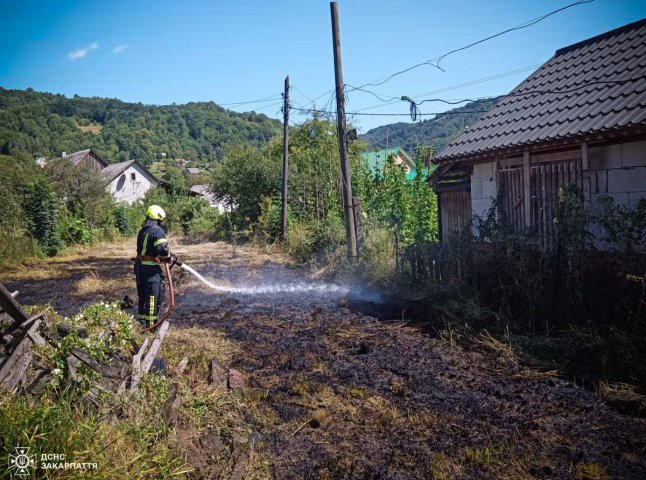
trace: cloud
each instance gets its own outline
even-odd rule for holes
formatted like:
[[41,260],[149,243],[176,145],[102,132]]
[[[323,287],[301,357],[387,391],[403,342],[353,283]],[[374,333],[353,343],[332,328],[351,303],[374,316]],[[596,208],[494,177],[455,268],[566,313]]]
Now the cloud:
[[129,44],[121,44],[116,46],[112,49],[112,53],[117,54],[118,54],[129,48]]
[[99,48],[99,44],[97,42],[93,42],[86,47],[82,48],[78,48],[69,53],[68,56],[70,60],[74,61],[78,59],[83,58],[91,51]]

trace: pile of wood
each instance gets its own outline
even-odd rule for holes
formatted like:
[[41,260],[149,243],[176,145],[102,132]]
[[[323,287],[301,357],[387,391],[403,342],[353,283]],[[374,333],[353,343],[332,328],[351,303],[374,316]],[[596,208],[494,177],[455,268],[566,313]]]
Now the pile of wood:
[[[40,361],[39,348],[48,345],[54,348],[60,348],[63,338],[71,332],[69,326],[61,325],[52,333],[42,312],[29,317],[16,300],[17,292],[10,293],[0,282],[0,388],[13,392],[29,393],[35,395],[39,394],[52,379],[55,373]],[[86,403],[97,406],[100,392],[114,392],[119,393],[136,392],[143,375],[149,372],[169,327],[167,320],[160,327],[152,341],[147,337],[134,355],[117,354],[103,363],[99,363],[86,352],[78,348],[72,349],[65,358],[65,379],[74,384],[80,384],[83,380],[78,374],[79,367],[84,365],[99,374],[83,398]]]

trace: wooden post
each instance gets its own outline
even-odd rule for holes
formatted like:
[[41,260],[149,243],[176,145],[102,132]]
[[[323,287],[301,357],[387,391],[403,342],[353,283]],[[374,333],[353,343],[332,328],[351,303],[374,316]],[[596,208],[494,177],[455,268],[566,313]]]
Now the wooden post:
[[523,180],[524,194],[523,192],[524,200],[524,224],[526,228],[531,228],[531,200],[530,177],[530,155],[529,151],[525,151],[523,155]]
[[14,295],[7,290],[1,282],[0,284],[0,306],[13,320],[13,324],[19,324],[25,322],[29,318],[26,314],[22,309],[19,303],[14,299]]
[[355,226],[353,208],[353,201],[351,181],[351,169],[348,155],[346,129],[346,123],[344,99],[342,66],[338,13],[338,2],[330,2],[332,26],[334,59],[336,93],[337,113],[337,124],[342,180],[342,197],[344,211],[348,256],[351,260],[357,257],[357,247]]
[[289,134],[289,90],[290,86],[289,81],[289,76],[285,77],[284,96],[284,100],[283,115],[284,119],[283,132],[283,153],[282,186],[282,198],[281,221],[281,240],[284,241],[287,236],[287,224],[288,172],[288,156]]
[[582,142],[581,146],[582,166],[582,170],[586,170],[589,168],[588,157],[588,147],[587,142]]

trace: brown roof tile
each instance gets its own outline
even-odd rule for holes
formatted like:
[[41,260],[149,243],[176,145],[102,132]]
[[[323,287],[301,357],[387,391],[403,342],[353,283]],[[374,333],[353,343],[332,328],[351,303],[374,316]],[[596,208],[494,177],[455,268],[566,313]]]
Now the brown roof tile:
[[[646,19],[645,19],[556,51],[553,57],[505,97],[479,120],[437,155],[437,161],[457,160],[473,156],[550,141],[576,137],[585,134],[597,133],[639,125],[646,125]],[[612,82],[617,80],[626,81],[622,83],[594,83],[599,82]]]

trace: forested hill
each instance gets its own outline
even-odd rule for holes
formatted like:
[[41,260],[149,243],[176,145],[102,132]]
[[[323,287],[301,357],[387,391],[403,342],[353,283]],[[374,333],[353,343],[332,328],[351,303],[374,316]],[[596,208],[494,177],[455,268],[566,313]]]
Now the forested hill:
[[150,106],[139,103],[127,103],[116,99],[74,97],[24,90],[8,90],[0,87],[0,153],[8,154],[15,149],[22,149],[35,156],[60,156],[61,152],[73,152],[91,147],[107,161],[112,162],[134,159],[149,164],[164,154],[169,158],[182,158],[207,161],[219,160],[227,146],[238,143],[261,144],[280,131],[280,122],[257,112],[239,113],[226,110],[212,102],[189,103],[181,105]]
[[[399,146],[403,147],[411,154],[419,144],[436,146],[434,151],[438,152],[454,139],[468,126],[474,123],[487,111],[495,105],[496,101],[488,99],[475,101],[458,108],[450,110],[431,119],[413,123],[406,123],[402,122],[381,126],[370,130],[361,137],[372,146],[378,148],[386,148],[386,138],[390,147]],[[474,112],[472,113],[459,113],[461,112]]]

